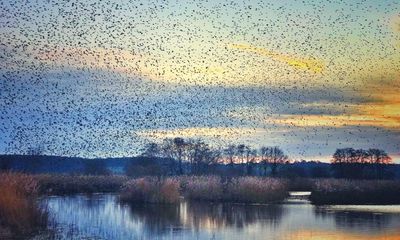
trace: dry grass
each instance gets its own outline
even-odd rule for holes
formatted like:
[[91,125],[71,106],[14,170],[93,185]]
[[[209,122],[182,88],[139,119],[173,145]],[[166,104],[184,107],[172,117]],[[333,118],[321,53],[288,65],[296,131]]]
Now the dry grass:
[[38,184],[33,177],[24,174],[8,173],[0,173],[0,187],[1,191],[0,198],[0,237],[3,238],[19,236],[25,236],[33,234],[47,227],[48,215],[46,210],[37,203]]
[[120,193],[120,199],[125,202],[155,203],[177,203],[179,200],[179,183],[175,178],[158,179],[154,177],[148,177],[144,178],[135,179],[131,180],[124,185]]
[[184,177],[180,178],[183,195],[187,198],[192,200],[233,202],[242,203],[269,203],[282,201],[288,194],[288,193],[285,181],[278,179],[255,177],[241,177],[226,179],[216,176],[202,176],[198,177],[192,176],[194,177]]
[[38,182],[40,187],[40,193],[53,194],[66,194],[87,193],[110,192],[115,192],[119,191],[122,186],[130,179],[126,176],[114,175],[103,176],[87,175],[36,175],[35,178]]
[[367,180],[354,180],[326,179],[324,180],[316,181],[314,185],[310,199],[315,204],[321,205],[328,204],[400,204],[400,181],[389,181]]
[[179,179],[181,184],[181,188],[183,193],[186,198],[195,200],[214,201],[219,201],[223,199],[224,185],[220,177],[214,176],[189,176],[185,177],[180,177]]
[[278,179],[267,178],[253,177],[240,177],[232,179],[227,188],[225,196],[225,200],[230,202],[249,203],[267,203],[278,202],[284,200],[288,195],[286,184],[282,180]]

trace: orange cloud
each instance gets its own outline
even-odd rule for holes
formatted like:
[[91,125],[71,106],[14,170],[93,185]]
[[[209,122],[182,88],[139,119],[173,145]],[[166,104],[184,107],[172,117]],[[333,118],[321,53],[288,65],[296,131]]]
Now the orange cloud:
[[280,53],[270,51],[264,48],[255,47],[250,45],[242,44],[233,44],[229,47],[236,49],[255,53],[260,55],[269,57],[275,60],[277,60],[286,63],[291,66],[297,69],[303,70],[307,70],[316,73],[320,73],[324,70],[325,66],[324,62],[315,59],[309,58],[299,58],[292,56],[285,55]]
[[[348,113],[337,115],[330,115],[326,114],[318,115],[314,114],[304,115],[280,115],[276,117],[268,118],[267,121],[275,124],[302,127],[335,127],[337,128],[349,126],[363,126],[380,127],[395,130],[400,130],[400,77],[396,77],[383,82],[372,82],[368,84],[364,84],[363,89],[353,94],[358,94],[369,100],[369,102],[348,105]],[[305,106],[320,108],[328,107],[330,108],[335,107],[335,103],[323,102],[313,102],[315,103],[303,104]]]

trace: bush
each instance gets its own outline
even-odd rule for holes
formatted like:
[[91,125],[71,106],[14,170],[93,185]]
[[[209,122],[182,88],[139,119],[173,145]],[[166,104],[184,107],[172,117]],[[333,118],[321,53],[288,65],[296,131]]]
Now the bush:
[[325,180],[316,181],[310,199],[313,203],[318,205],[333,204],[400,204],[400,182],[398,181],[354,180],[344,180],[331,179]]
[[0,176],[0,187],[1,191],[0,198],[0,238],[5,238],[18,236],[18,237],[31,235],[47,227],[48,219],[48,215],[46,209],[39,205],[36,200],[38,191],[38,185],[34,178],[28,175],[11,173],[2,173]]
[[135,179],[131,180],[125,184],[122,188],[120,193],[120,197],[121,201],[126,202],[154,203],[177,203],[179,200],[179,182],[175,179],[172,178],[160,179],[148,177],[144,178]]

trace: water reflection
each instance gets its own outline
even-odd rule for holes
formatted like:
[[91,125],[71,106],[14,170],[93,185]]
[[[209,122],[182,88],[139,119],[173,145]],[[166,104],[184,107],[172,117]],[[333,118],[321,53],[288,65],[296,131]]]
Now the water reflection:
[[320,217],[329,218],[334,218],[336,226],[341,229],[350,230],[350,231],[354,229],[358,231],[358,230],[362,229],[363,232],[369,232],[373,233],[374,232],[385,231],[387,227],[392,221],[393,216],[389,214],[376,213],[372,212],[343,211],[328,211],[325,209],[316,208],[316,215]]
[[211,229],[233,227],[237,229],[241,229],[262,221],[262,224],[272,226],[278,225],[283,214],[283,209],[282,205],[250,205],[250,206],[234,204],[216,204],[193,202],[191,202],[181,204],[182,211],[188,213],[182,222],[186,225],[188,225],[192,228],[196,229],[213,228]]
[[47,204],[59,227],[57,239],[111,239],[115,240],[124,239],[309,239],[307,235],[318,236],[318,239],[334,239],[338,236],[374,236],[378,239],[383,236],[388,236],[400,228],[400,214],[345,211],[335,211],[323,208],[314,207],[308,203],[296,204],[289,203],[278,205],[254,205],[218,204],[191,202],[183,202],[177,205],[157,205],[153,204],[137,205],[120,204],[116,196],[110,195],[81,196],[81,195],[72,197],[53,197],[47,199]]

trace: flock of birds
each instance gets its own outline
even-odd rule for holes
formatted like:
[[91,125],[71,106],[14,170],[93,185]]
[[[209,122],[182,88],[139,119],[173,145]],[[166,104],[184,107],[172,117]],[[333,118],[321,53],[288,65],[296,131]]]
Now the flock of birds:
[[[372,15],[392,16],[395,10],[400,11],[398,1],[294,1],[290,3],[273,1],[194,1],[189,3],[177,0],[80,1],[76,0],[51,1],[7,1],[0,2],[0,152],[13,154],[26,153],[38,148],[43,154],[94,157],[125,156],[137,154],[141,146],[150,141],[158,141],[160,137],[192,131],[190,136],[203,137],[219,146],[243,142],[253,145],[279,145],[290,153],[305,157],[330,154],[338,145],[355,144],[365,145],[384,144],[399,137],[398,132],[380,128],[357,126],[339,129],[333,126],[301,128],[293,124],[283,125],[274,120],[293,115],[324,115],[351,114],[352,109],[348,106],[373,100],[363,95],[358,95],[359,87],[351,77],[359,71],[370,73],[375,61],[388,61],[380,70],[382,79],[399,70],[399,31],[387,29],[385,20],[377,21]],[[310,59],[324,63],[308,71]],[[196,129],[207,129],[216,134],[203,136]],[[232,48],[233,44],[245,44],[258,47]],[[357,62],[375,58],[360,67]],[[329,104],[317,107],[310,104],[316,102]],[[389,151],[400,146],[391,142]],[[369,80],[361,79],[361,86]]]

